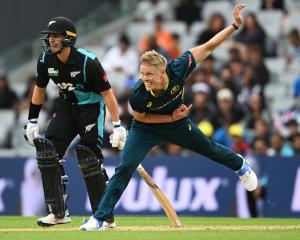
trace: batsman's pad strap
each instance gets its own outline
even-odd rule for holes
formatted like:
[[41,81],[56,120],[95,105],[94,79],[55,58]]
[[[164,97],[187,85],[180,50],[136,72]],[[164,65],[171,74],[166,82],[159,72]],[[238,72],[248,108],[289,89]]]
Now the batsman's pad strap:
[[85,146],[80,145],[76,145],[75,148],[78,160],[79,166],[81,170],[83,177],[92,177],[98,175],[103,175],[101,168],[100,160],[97,157],[93,151],[89,148]]
[[61,173],[58,155],[57,154],[52,143],[48,140],[44,138],[35,138],[33,141],[36,148],[36,152],[38,164],[41,174],[46,204],[48,213],[52,213],[59,218],[63,218],[65,214],[65,205],[61,188]]
[[91,206],[94,214],[97,209],[99,203],[102,197],[102,195],[106,186],[106,179],[101,167],[100,161],[91,149],[85,146],[77,145],[75,149],[77,155],[79,166],[85,182],[87,189]]

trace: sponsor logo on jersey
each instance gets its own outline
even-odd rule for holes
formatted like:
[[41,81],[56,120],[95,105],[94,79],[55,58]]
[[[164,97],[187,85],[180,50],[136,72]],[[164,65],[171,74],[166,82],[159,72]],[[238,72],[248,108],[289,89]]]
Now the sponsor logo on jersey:
[[58,70],[55,70],[54,68],[48,68],[48,75],[51,76],[58,76],[58,72],[59,74]]
[[70,72],[71,78],[73,78],[77,76],[80,72],[81,71],[72,71],[74,72]]
[[181,87],[179,85],[175,85],[172,89],[171,91],[171,95],[175,94],[179,89]]
[[148,102],[147,105],[148,109],[149,108],[152,106],[152,102]]
[[85,127],[85,132],[89,132],[95,125],[95,123],[91,124],[90,124],[86,126]]

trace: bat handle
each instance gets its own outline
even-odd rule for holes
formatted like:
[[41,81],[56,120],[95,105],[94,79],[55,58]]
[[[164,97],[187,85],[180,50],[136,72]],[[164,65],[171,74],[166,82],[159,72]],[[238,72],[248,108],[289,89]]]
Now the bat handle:
[[142,165],[140,163],[137,168],[137,169],[142,170],[144,169]]

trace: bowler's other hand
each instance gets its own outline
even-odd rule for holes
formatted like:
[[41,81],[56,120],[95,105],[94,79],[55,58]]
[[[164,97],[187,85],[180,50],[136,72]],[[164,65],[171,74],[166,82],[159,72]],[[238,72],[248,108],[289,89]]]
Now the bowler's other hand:
[[233,11],[234,22],[237,27],[241,27],[240,26],[243,22],[243,18],[240,14],[240,11],[247,5],[245,4],[239,4],[237,5],[236,5]]
[[192,104],[187,107],[186,105],[182,104],[172,113],[172,120],[175,121],[179,120],[183,118],[187,117],[191,109],[192,105]]

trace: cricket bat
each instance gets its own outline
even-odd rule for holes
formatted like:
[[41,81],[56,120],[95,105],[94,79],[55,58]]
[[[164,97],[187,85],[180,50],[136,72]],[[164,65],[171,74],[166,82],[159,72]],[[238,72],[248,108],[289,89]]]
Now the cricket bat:
[[160,204],[170,221],[172,226],[178,227],[182,226],[181,225],[180,221],[170,201],[162,191],[156,184],[152,178],[146,171],[142,166],[141,163],[137,168],[137,170],[141,176],[148,185],[150,188],[150,189]]

